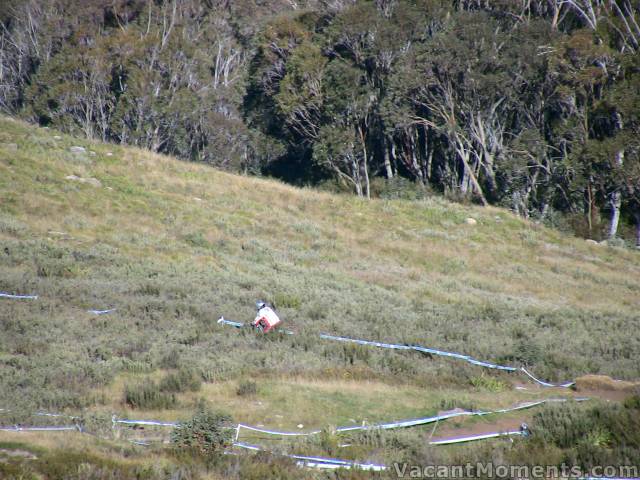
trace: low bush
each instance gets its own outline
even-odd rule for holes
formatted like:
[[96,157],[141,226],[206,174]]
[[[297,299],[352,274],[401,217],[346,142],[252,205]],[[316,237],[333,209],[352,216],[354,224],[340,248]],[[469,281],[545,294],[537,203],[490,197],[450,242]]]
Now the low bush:
[[236,393],[239,396],[249,396],[257,394],[257,386],[256,382],[252,381],[242,381],[237,388]]
[[277,293],[274,298],[273,302],[275,307],[280,308],[299,308],[302,304],[302,300],[298,296],[291,294],[281,293]]
[[531,427],[532,432],[544,445],[551,446],[564,450],[565,457],[575,464],[585,468],[590,468],[596,465],[640,465],[640,417],[634,407],[632,401],[627,407],[616,404],[574,405],[573,404],[549,405],[535,415]]
[[220,412],[215,412],[201,407],[192,418],[185,422],[181,422],[179,426],[174,429],[171,435],[171,442],[174,447],[178,449],[186,449],[203,455],[222,452],[231,445],[233,437],[234,427],[232,418],[228,415]]
[[162,392],[179,393],[190,391],[194,392],[199,390],[201,386],[201,379],[193,370],[187,369],[180,369],[179,371],[170,373],[161,380],[159,387]]
[[126,385],[124,392],[124,402],[133,408],[148,409],[164,409],[174,407],[177,403],[175,394],[162,391],[160,387],[156,382],[150,381],[146,381],[136,385]]
[[640,395],[636,394],[627,398],[624,402],[624,404],[625,408],[630,409],[640,410]]
[[510,387],[506,383],[493,376],[482,374],[483,375],[472,377],[469,382],[476,388],[480,390],[486,390],[491,392],[498,393],[506,390]]

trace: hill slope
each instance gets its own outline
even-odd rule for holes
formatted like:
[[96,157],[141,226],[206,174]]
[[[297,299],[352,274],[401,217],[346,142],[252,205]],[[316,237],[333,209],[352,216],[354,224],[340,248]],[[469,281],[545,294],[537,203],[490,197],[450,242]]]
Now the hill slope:
[[[38,301],[0,300],[0,407],[75,409],[83,407],[129,408],[124,385],[146,376],[158,379],[160,372],[186,368],[208,382],[200,394],[188,394],[179,402],[188,412],[199,395],[237,409],[247,418],[259,421],[261,412],[246,412],[247,400],[235,397],[234,381],[248,377],[264,379],[264,396],[295,421],[312,421],[325,414],[333,424],[347,420],[351,412],[369,412],[369,419],[399,418],[447,405],[449,392],[461,392],[468,402],[471,385],[493,385],[477,367],[445,360],[316,341],[315,332],[326,332],[374,340],[415,343],[471,355],[484,360],[528,365],[538,375],[555,381],[595,372],[629,379],[640,378],[638,312],[640,293],[640,256],[634,251],[588,243],[524,221],[503,210],[451,204],[436,198],[420,202],[363,200],[290,187],[273,181],[233,175],[139,150],[77,140],[4,117],[0,121],[0,291],[39,295]],[[272,301],[296,336],[261,338],[215,324],[219,315],[243,321],[252,318],[255,299]],[[480,396],[472,401],[505,405],[520,398],[514,390],[501,400]],[[426,385],[444,389],[427,400],[416,389]],[[118,309],[108,316],[93,316],[86,309]],[[497,385],[509,385],[505,374]],[[156,411],[154,417],[175,415]]]
[[[536,355],[532,362],[548,376],[601,372],[629,378],[640,374],[634,358],[640,351],[640,336],[629,335],[635,325],[640,289],[640,258],[633,252],[589,244],[523,221],[502,210],[454,206],[436,198],[427,202],[369,201],[296,189],[271,181],[236,176],[132,149],[85,143],[87,153],[70,153],[77,140],[2,118],[0,205],[2,209],[2,290],[39,294],[54,316],[75,318],[74,309],[117,307],[133,338],[137,326],[125,317],[134,317],[141,335],[147,326],[163,334],[164,341],[206,348],[212,322],[221,315],[244,320],[252,317],[254,299],[263,298],[275,303],[289,323],[298,327],[380,340],[415,342],[498,360],[522,354]],[[306,362],[276,357],[268,350],[260,353],[272,369],[319,369],[315,351]],[[154,351],[153,339],[136,338],[123,352],[106,351],[106,360]],[[66,177],[72,175],[99,180],[100,187]],[[3,312],[34,306],[11,303]],[[466,225],[466,217],[476,217],[478,225]],[[59,334],[74,335],[64,324]],[[202,338],[188,338],[204,329]]]

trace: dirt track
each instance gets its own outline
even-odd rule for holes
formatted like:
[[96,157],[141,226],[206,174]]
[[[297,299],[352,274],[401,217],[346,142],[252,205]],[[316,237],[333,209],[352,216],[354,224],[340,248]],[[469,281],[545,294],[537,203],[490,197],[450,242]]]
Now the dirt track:
[[[640,382],[632,382],[616,380],[604,375],[586,375],[577,379],[575,387],[570,389],[562,388],[546,388],[529,383],[514,384],[520,391],[530,393],[533,401],[539,397],[551,397],[555,395],[566,398],[585,398],[598,399],[610,402],[621,402],[630,396],[640,394]],[[529,423],[534,415],[532,411],[523,411],[515,418],[496,417],[489,421],[479,421],[475,418],[461,418],[440,424],[425,437],[430,441],[440,440],[455,437],[479,435],[496,432],[514,431],[519,429],[522,423]]]

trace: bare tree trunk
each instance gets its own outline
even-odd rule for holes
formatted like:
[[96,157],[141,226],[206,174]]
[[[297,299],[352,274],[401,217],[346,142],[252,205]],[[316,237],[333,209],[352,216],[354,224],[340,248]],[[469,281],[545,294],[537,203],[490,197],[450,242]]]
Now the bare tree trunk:
[[587,213],[588,225],[589,235],[591,236],[593,225],[593,202],[592,187],[590,181],[587,187]]
[[358,163],[355,154],[351,158],[352,178],[353,178],[357,196],[362,198],[363,194],[362,185],[360,175],[360,171]]
[[461,190],[464,194],[468,191],[469,187],[479,196],[483,206],[487,206],[488,204],[483,191],[473,170],[469,162],[469,150],[465,148],[460,139],[456,139],[457,146],[456,147],[457,152],[463,164],[463,175],[461,185]]
[[387,141],[385,139],[383,147],[384,151],[384,165],[387,179],[392,179],[394,175],[393,172],[390,159],[390,155],[389,148],[387,144]]
[[612,210],[609,228],[608,231],[608,238],[612,239],[616,237],[619,221],[620,216],[621,198],[621,192],[618,190],[610,194],[609,204],[610,203]]
[[553,15],[551,23],[551,26],[552,30],[557,30],[557,29],[561,6],[554,0],[552,0]]
[[368,154],[366,146],[366,141],[364,133],[364,129],[359,125],[358,130],[362,146],[363,156],[363,173],[365,184],[365,194],[367,198],[370,198],[370,184],[368,168]]
[[411,156],[411,167],[419,182],[423,186],[425,185],[423,173],[422,169],[418,162],[418,147],[416,139],[417,135],[417,131],[414,129],[408,133],[409,145]]
[[[611,219],[607,238],[612,239],[616,236],[619,222],[621,205],[622,195],[621,189],[619,185],[615,185],[615,189],[610,198],[610,202],[612,209]],[[615,164],[617,168],[622,168],[624,161],[624,157],[625,153],[624,149],[618,150],[615,155]],[[618,129],[622,130],[623,126],[622,117],[619,112],[616,115],[616,123]]]

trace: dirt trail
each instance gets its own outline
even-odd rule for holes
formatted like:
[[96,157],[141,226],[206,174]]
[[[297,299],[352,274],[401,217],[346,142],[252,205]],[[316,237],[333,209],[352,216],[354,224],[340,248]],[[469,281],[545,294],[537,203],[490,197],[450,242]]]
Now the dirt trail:
[[[560,398],[587,398],[604,400],[608,402],[622,402],[630,396],[640,394],[640,382],[634,382],[615,380],[610,377],[602,375],[588,375],[577,378],[575,387],[571,389],[561,388],[547,388],[527,383],[513,385],[520,391],[532,394],[532,401],[544,398],[548,398],[556,396]],[[462,418],[440,424],[425,437],[431,441],[441,440],[456,437],[479,435],[497,432],[515,431],[519,429],[522,423],[529,423],[534,415],[534,411],[523,411],[516,418],[510,417],[498,417],[489,422],[485,421],[479,421],[475,418]]]
[[431,437],[431,431],[427,437],[428,441],[435,441],[458,437],[479,435],[497,432],[517,431],[523,422],[528,424],[533,414],[528,415],[524,415],[520,418],[505,418],[497,419],[492,422],[476,422],[466,426],[457,428],[450,425],[446,426],[442,423],[442,428],[437,428]]

